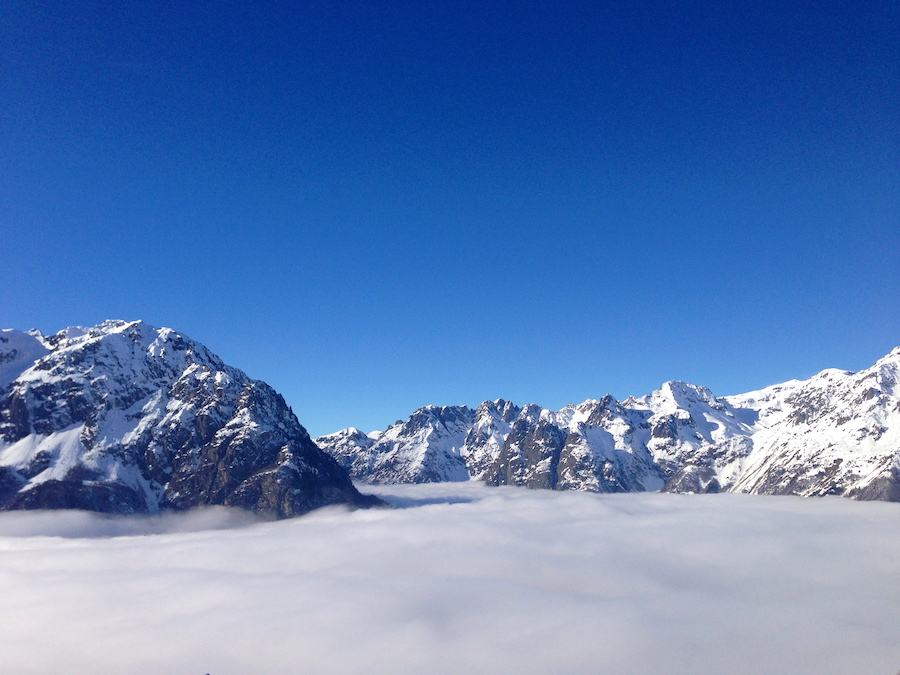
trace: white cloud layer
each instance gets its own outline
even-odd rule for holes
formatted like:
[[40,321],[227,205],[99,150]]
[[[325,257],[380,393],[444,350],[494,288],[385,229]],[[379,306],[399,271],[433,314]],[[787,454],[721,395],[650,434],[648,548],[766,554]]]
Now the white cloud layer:
[[900,505],[843,500],[731,495],[688,496],[661,494],[599,495],[484,487],[474,483],[380,487],[377,491],[407,509],[348,512],[329,508],[295,520],[262,523],[220,508],[163,518],[114,519],[79,513],[12,513],[0,515],[0,648],[3,672],[130,673],[569,673],[894,674],[900,669]]

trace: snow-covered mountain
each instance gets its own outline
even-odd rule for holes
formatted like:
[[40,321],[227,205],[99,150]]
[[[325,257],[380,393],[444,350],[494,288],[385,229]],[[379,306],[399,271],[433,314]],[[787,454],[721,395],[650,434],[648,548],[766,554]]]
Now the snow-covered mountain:
[[281,517],[293,516],[327,504],[369,505],[374,501],[357,493],[345,471],[313,443],[281,396],[270,387],[229,366],[202,345],[170,329],[158,329],[140,322],[109,321],[92,328],[68,328],[52,336],[9,330],[0,331],[0,509],[74,508],[105,512],[140,513],[213,504],[236,506]]
[[717,397],[709,389],[682,382],[668,382],[649,395],[620,402],[611,396],[552,411],[530,403],[521,408],[502,400],[484,402],[474,411],[464,406],[422,408],[384,432],[363,433],[353,429],[315,439],[317,444],[338,459],[356,479],[373,483],[420,482],[477,479],[491,484],[611,492],[658,490],[693,493],[727,491],[765,494],[840,495],[861,499],[900,500],[900,351],[899,347],[870,368],[856,373],[828,369],[806,381],[793,381],[742,395]]
[[[474,423],[474,412],[463,406],[442,407],[428,406],[415,411],[406,422],[399,422],[383,432],[366,435],[353,428],[332,435],[328,445],[332,455],[353,475],[364,475],[379,483],[434,482],[467,480],[469,475],[461,453],[469,429]],[[368,452],[358,453],[356,448],[365,448]]]
[[734,486],[735,491],[774,494],[841,494],[855,498],[900,501],[900,346],[870,368],[856,373],[837,370],[825,370],[807,381],[794,381],[730,398],[732,405],[758,415],[753,422],[754,453],[748,457]]

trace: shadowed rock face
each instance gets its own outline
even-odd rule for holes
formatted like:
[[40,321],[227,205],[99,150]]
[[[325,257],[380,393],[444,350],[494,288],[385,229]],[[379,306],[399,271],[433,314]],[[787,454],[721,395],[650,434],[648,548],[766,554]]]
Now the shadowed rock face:
[[701,466],[689,465],[680,470],[667,481],[661,492],[704,494],[708,493],[718,493],[721,487],[714,470],[707,466]]
[[492,485],[515,485],[536,488],[554,489],[557,485],[560,454],[566,439],[566,433],[554,424],[543,420],[532,423],[525,419],[519,419],[514,424],[497,459],[484,477],[486,483]]
[[485,401],[474,411],[474,422],[466,437],[461,452],[465,460],[468,476],[475,479],[486,479],[503,447],[512,425],[520,414],[522,410],[510,402],[499,399],[495,401]]
[[[267,385],[225,364],[205,347],[169,329],[157,329],[140,322],[111,321],[90,329],[71,328],[49,337],[4,330],[6,384],[0,391],[0,509],[76,508],[109,513],[144,513],[214,504],[241,507],[276,517],[292,517],[327,504],[370,505],[378,501],[359,494],[342,468],[314,444],[279,394]],[[17,344],[17,354],[9,357],[11,343]]]

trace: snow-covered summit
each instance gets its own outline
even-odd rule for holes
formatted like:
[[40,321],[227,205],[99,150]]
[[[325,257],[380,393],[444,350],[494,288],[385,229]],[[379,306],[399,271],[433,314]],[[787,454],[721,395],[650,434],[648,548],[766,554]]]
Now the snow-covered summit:
[[667,381],[649,395],[637,399],[633,398],[629,399],[627,406],[635,409],[644,408],[650,410],[655,414],[672,414],[679,410],[690,410],[694,408],[721,407],[721,403],[708,388],[680,381]]
[[140,321],[107,321],[95,327],[70,327],[50,336],[3,330],[0,346],[6,380],[0,381],[0,509],[67,507],[116,512],[152,512],[162,509],[182,509],[203,504],[226,504],[287,516],[332,502],[364,502],[337,464],[318,450],[280,395],[267,385],[226,364],[203,345],[171,329],[156,328]]
[[31,334],[12,329],[0,330],[0,389],[7,387],[23,372],[29,368],[40,358],[46,355],[50,351],[36,335]]

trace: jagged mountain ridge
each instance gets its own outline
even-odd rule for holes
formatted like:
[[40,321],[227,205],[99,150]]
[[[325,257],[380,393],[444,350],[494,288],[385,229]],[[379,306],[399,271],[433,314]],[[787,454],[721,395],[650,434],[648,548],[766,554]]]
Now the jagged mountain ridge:
[[239,507],[280,517],[297,515],[327,504],[369,505],[373,500],[359,494],[338,464],[315,445],[280,395],[267,385],[228,365],[202,345],[168,328],[158,329],[138,321],[108,321],[92,328],[71,327],[51,336],[10,330],[0,331],[0,509],[74,508],[117,513],[145,513],[215,504]]
[[427,406],[383,432],[364,433],[351,429],[317,438],[316,443],[336,458],[359,481],[379,483],[481,479],[489,484],[611,492],[654,490],[691,493],[728,491],[765,494],[840,495],[861,499],[900,500],[900,346],[870,368],[859,372],[827,370],[805,381],[792,381],[745,394],[717,397],[707,388],[682,382],[667,382],[648,396],[617,401],[612,395],[553,411],[531,404],[521,408],[501,399],[482,403],[475,411],[465,406]]

